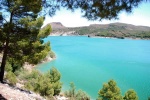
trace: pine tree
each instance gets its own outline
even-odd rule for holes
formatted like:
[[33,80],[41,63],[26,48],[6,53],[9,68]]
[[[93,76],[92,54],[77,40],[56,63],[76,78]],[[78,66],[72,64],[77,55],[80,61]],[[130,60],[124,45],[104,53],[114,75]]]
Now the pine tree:
[[84,91],[80,90],[76,91],[76,88],[73,82],[71,82],[70,85],[70,89],[67,91],[65,91],[65,95],[68,99],[69,97],[69,100],[90,100],[90,98]]
[[99,95],[99,96],[97,100],[123,100],[121,94],[119,87],[118,87],[116,82],[114,80],[110,80],[109,82],[104,84],[102,89],[101,90],[100,89],[98,93]]
[[125,93],[124,100],[138,100],[138,98],[137,94],[134,90],[130,89],[132,90],[129,90]]
[[[52,27],[48,26],[42,30],[41,29],[42,24],[43,26],[44,17],[42,17],[36,18],[38,17],[38,13],[42,10],[42,1],[40,0],[33,0],[35,1],[29,0],[4,0],[0,0],[0,11],[3,11],[1,16],[0,14],[0,16],[2,24],[0,28],[0,39],[1,37],[0,44],[0,51],[4,52],[3,53],[2,61],[0,69],[0,81],[3,82],[4,72],[6,61],[8,61],[12,64],[13,70],[14,72],[16,68],[17,69],[18,66],[20,66],[26,61],[30,63],[37,63],[47,55],[49,50],[50,50],[49,45],[49,43],[45,43],[44,45],[42,39],[47,36],[50,32]],[[6,21],[5,16],[9,16],[9,20],[7,20]],[[5,14],[4,12],[5,10]]]
[[60,81],[61,75],[58,70],[54,67],[53,66],[50,70],[50,71],[47,72],[46,75],[50,80],[50,84],[51,83],[54,90],[54,95],[59,95],[60,91],[61,93],[62,83]]
[[[126,11],[124,12],[131,13],[133,9],[133,8],[138,7],[139,4],[144,1],[148,1],[146,0],[57,0],[56,7],[60,8],[59,3],[62,7],[66,7],[66,8],[71,10],[73,11],[79,8],[80,8],[83,15],[83,17],[87,18],[89,20],[101,20],[105,19],[109,20],[114,19],[118,19],[118,15],[119,15],[121,11]],[[51,5],[49,2],[49,6],[46,6],[48,9],[53,7]],[[47,0],[43,0],[46,2],[51,1]]]

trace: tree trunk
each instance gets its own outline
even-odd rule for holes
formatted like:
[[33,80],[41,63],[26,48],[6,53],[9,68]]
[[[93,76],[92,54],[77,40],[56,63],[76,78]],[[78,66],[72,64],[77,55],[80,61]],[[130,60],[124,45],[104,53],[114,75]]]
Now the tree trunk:
[[0,82],[3,83],[4,74],[5,68],[7,57],[8,49],[9,43],[10,39],[9,41],[10,37],[9,36],[11,32],[12,27],[11,27],[13,15],[12,11],[10,15],[10,20],[9,24],[8,28],[9,26],[7,34],[6,36],[7,36],[6,40],[6,44],[4,49],[2,61],[0,69]]
[[7,38],[6,45],[4,51],[1,65],[0,70],[0,82],[3,83],[4,73],[6,62],[7,57],[8,47],[9,42]]

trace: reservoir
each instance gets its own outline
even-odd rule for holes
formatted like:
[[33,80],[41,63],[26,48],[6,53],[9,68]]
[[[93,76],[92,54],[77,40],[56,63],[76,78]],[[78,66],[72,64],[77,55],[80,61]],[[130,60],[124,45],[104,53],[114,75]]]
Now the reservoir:
[[63,91],[69,89],[69,86],[70,82],[74,82],[75,85],[77,90],[81,89],[91,96],[92,100],[95,100],[98,96],[98,91],[102,88],[103,84],[107,82],[112,79],[114,79],[117,83],[117,85],[121,90],[122,95],[124,96],[125,92],[130,89],[134,89],[137,93],[139,98],[139,100],[147,100],[150,95],[150,40],[134,40],[130,39],[96,38],[89,38],[85,36],[50,36],[44,39],[45,42],[50,41],[51,45],[51,49],[55,52],[56,56],[56,59],[51,62],[40,64],[36,67],[42,72],[45,72],[49,70],[53,65],[55,67],[60,71],[61,75],[61,80],[63,83]]

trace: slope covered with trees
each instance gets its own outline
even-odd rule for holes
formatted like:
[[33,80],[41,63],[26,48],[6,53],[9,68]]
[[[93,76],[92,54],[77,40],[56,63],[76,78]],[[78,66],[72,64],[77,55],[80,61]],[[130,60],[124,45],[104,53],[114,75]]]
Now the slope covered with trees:
[[[102,24],[94,24],[89,26],[77,27],[71,28],[63,26],[62,24],[57,22],[57,24],[54,22],[49,24],[51,25],[53,30],[52,31],[51,35],[65,35],[63,34],[72,35],[85,35],[94,36],[107,37],[122,38],[122,39],[125,38],[135,38],[146,39],[150,39],[150,27],[144,26],[137,26],[129,24],[121,23]],[[61,24],[61,28],[57,26],[60,26]]]

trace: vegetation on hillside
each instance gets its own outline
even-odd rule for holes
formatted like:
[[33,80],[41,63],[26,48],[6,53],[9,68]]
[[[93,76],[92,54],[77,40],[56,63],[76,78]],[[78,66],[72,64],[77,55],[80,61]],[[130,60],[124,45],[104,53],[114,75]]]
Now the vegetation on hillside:
[[25,86],[25,88],[36,92],[40,94],[42,96],[51,97],[55,95],[59,95],[60,91],[61,93],[62,83],[61,84],[60,80],[61,75],[60,74],[56,68],[52,67],[47,73],[43,74],[42,74],[36,70],[34,70],[30,73],[28,75],[24,76]]
[[[11,63],[10,65],[8,61],[5,68],[6,72],[7,71],[5,76],[5,80],[7,80],[7,81],[10,85],[15,86],[17,82],[18,83],[22,84],[23,87],[22,88],[26,90],[33,91],[48,99],[53,99],[53,96],[59,95],[62,90],[62,82],[60,81],[61,77],[61,75],[59,71],[54,67],[51,68],[48,72],[44,73],[44,74],[35,69],[34,68],[31,72],[22,68],[19,69],[14,72],[12,72],[12,68]],[[70,88],[69,90],[65,92],[65,96],[71,100],[90,100],[90,98],[86,93],[81,90],[80,90],[76,92],[76,91],[75,87],[73,83],[70,84]]]
[[34,69],[30,72],[22,68],[18,70],[13,73],[10,69],[12,69],[10,68],[12,67],[7,65],[6,69],[8,72],[6,74],[5,78],[11,86],[12,84],[14,87],[17,82],[23,85],[22,89],[33,91],[40,94],[40,95],[45,97],[48,98],[53,98],[53,96],[57,95],[61,92],[62,84],[60,81],[61,75],[58,70],[54,67],[53,67],[47,72],[43,74],[38,71],[39,70]]
[[104,84],[101,90],[99,90],[98,95],[99,95],[97,100],[138,100],[138,97],[135,91],[133,90],[128,90],[125,94],[125,96],[122,96],[121,93],[120,89],[117,85],[117,84],[114,80],[110,80],[109,82]]
[[80,90],[76,91],[76,88],[73,82],[71,82],[70,85],[70,89],[67,91],[65,91],[65,96],[69,98],[69,100],[90,100],[90,96],[87,95],[84,91]]
[[[22,84],[24,89],[27,90],[33,91],[40,94],[42,96],[43,96],[48,99],[49,98],[53,98],[53,96],[58,95],[60,94],[62,87],[62,82],[60,81],[61,77],[61,75],[59,71],[54,67],[50,67],[52,68],[47,72],[43,74],[38,71],[39,70],[34,69],[30,72],[22,68],[19,69],[14,72],[12,72],[12,68],[11,64],[8,63],[10,62],[7,62],[5,70],[7,71],[5,78],[9,84],[15,86],[16,83],[20,83]],[[138,97],[136,93],[133,89],[128,90],[123,97],[121,94],[120,88],[116,85],[118,84],[113,80],[108,81],[110,82],[104,84],[101,90],[99,90],[97,100],[138,100]],[[90,96],[85,92],[81,90],[78,90],[77,92],[75,85],[71,81],[70,85],[70,89],[69,90],[64,92],[65,97],[69,98],[69,100],[90,100]]]
[[68,35],[75,35],[77,34],[73,34],[76,33],[79,35],[86,35],[93,36],[108,37],[121,38],[119,39],[128,38],[135,38],[146,39],[150,39],[150,27],[142,26],[136,26],[128,24],[119,23],[115,23],[102,25],[98,24],[82,27],[68,28],[63,26],[63,28],[60,28],[55,25],[54,27],[54,23],[51,24],[53,29],[52,33],[57,35],[57,33],[62,33],[73,32],[73,33]]

